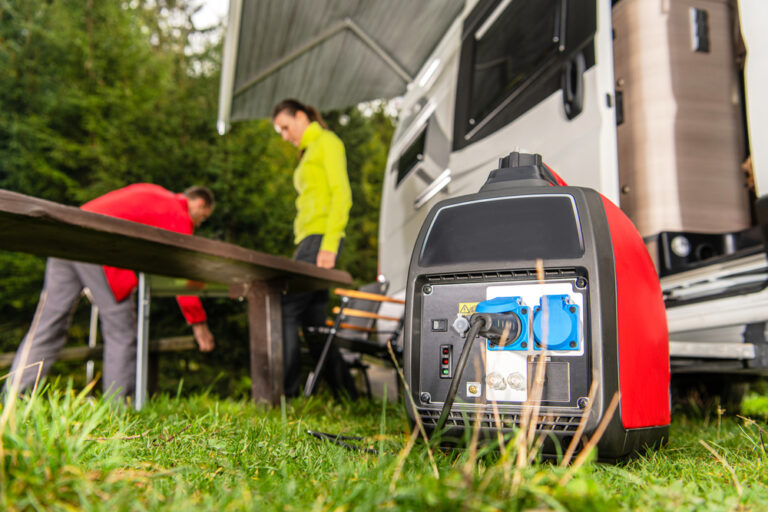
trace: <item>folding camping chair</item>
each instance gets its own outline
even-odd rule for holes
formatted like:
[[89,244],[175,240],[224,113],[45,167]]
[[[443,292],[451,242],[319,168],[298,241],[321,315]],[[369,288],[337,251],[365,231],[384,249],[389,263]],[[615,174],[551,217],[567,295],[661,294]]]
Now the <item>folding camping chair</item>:
[[[405,304],[403,300],[386,297],[386,283],[375,282],[364,286],[357,290],[337,289],[333,292],[341,298],[341,304],[332,310],[336,316],[334,320],[328,320],[326,328],[319,331],[327,335],[323,349],[313,372],[310,373],[304,392],[304,396],[310,396],[313,392],[319,377],[325,366],[328,352],[332,344],[350,351],[375,357],[394,364],[388,350],[387,343],[382,343],[379,337],[384,337],[391,344],[397,358],[401,358],[402,346],[398,343],[404,320],[403,313],[398,317],[379,314],[383,303]],[[362,370],[369,397],[371,394],[371,388],[366,365],[358,359],[351,365]],[[378,325],[381,321],[394,323],[394,328],[387,330],[378,329]]]

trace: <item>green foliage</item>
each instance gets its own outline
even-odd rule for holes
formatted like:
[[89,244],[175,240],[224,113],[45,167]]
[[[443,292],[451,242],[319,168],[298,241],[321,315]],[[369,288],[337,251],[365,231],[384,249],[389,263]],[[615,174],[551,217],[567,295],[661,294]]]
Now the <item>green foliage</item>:
[[[337,403],[324,396],[292,400],[280,408],[263,408],[245,401],[215,401],[204,393],[186,398],[164,395],[153,400],[140,412],[54,386],[51,390],[20,400],[1,428],[0,506],[5,510],[47,509],[56,510],[349,510],[594,510],[764,510],[768,504],[768,477],[764,426],[748,420],[725,418],[708,422],[680,417],[671,426],[670,445],[619,465],[588,463],[576,470],[570,482],[560,483],[568,468],[534,461],[518,470],[520,478],[515,484],[515,465],[509,466],[494,445],[480,446],[476,454],[471,449],[432,451],[438,474],[434,473],[427,445],[419,441],[409,449],[410,428],[401,404],[375,402]],[[308,435],[307,430],[362,436],[357,445],[379,452],[351,451]],[[702,445],[702,440],[724,459],[719,461]]]
[[80,203],[115,187],[141,179],[150,166],[146,154],[152,135],[144,132],[152,126],[153,113],[163,109],[162,100],[173,87],[163,59],[157,59],[142,33],[137,11],[122,8],[118,2],[7,1],[2,11],[2,61],[6,64],[0,95],[4,113],[0,130],[4,157],[0,166],[0,183],[3,187],[66,203]]
[[[284,257],[293,254],[292,220],[295,214],[292,173],[297,163],[297,150],[279,138],[268,120],[235,123],[228,135],[218,136],[215,129],[217,110],[221,45],[210,43],[193,52],[188,43],[201,35],[190,19],[198,0],[139,0],[134,2],[46,0],[0,0],[0,188],[76,206],[114,189],[136,182],[151,182],[179,191],[194,183],[210,186],[218,199],[213,217],[196,233]],[[377,262],[376,243],[381,182],[393,121],[380,111],[367,118],[354,107],[342,113],[329,113],[329,120],[346,145],[354,204],[341,265],[362,283],[375,279]],[[218,381],[222,393],[240,388],[238,381],[247,368],[247,326],[242,305],[225,300],[207,300],[206,307],[220,349],[208,356],[194,355],[173,362],[170,373],[177,378],[188,372],[201,377],[200,386],[209,384],[212,370],[198,373],[189,369],[206,365],[231,368],[231,375]],[[0,351],[14,351],[31,320],[41,286],[44,260],[29,255],[0,252]],[[152,337],[161,337],[186,331],[173,300],[155,301],[152,306]],[[76,326],[70,336],[82,340],[83,326]],[[342,114],[350,120],[346,123],[337,122]]]
[[216,210],[206,229],[217,238],[246,247],[278,255],[291,256],[293,248],[293,225],[295,192],[292,183],[292,170],[298,162],[297,150],[277,137],[270,120],[235,123],[228,134],[220,138],[217,150],[211,157],[208,167],[212,175],[216,177],[210,184],[218,199]]
[[350,108],[343,112],[335,112],[328,115],[326,120],[329,126],[344,142],[347,149],[348,171],[354,200],[346,232],[345,249],[340,258],[340,265],[348,271],[362,284],[376,280],[378,256],[378,216],[370,212],[379,212],[382,187],[389,145],[394,129],[392,122],[381,107],[369,117],[365,117],[358,108]]
[[755,393],[750,393],[745,397],[741,406],[741,412],[748,416],[768,419],[768,396],[762,395]]

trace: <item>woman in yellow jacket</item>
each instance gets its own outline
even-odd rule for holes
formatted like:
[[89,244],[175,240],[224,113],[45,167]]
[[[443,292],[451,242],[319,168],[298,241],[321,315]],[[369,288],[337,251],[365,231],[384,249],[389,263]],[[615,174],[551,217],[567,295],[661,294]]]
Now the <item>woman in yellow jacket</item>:
[[[297,215],[294,221],[295,249],[294,259],[309,262],[323,268],[334,268],[343,243],[344,230],[346,226],[352,201],[346,166],[345,150],[342,141],[328,129],[316,109],[293,99],[286,99],[274,107],[272,118],[275,127],[284,139],[299,148],[300,162],[294,172],[293,181],[298,194],[296,201]],[[315,358],[322,352],[322,339],[315,339],[308,334],[307,327],[325,325],[328,301],[328,290],[291,294],[284,296],[282,308],[283,320],[285,393],[289,397],[298,395],[300,384],[300,359],[298,330],[300,326]],[[356,398],[357,394],[348,368],[336,347],[332,347],[326,363],[324,376],[335,392],[343,390],[352,398]]]

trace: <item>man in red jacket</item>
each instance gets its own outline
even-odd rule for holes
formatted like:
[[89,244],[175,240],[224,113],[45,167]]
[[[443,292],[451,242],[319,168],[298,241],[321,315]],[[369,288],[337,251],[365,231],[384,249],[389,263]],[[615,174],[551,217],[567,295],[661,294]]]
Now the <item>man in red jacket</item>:
[[[53,258],[49,258],[46,267],[44,286],[33,324],[16,353],[11,372],[24,371],[20,381],[20,390],[33,387],[38,374],[38,362],[42,362],[42,376],[47,374],[59,351],[65,343],[72,312],[84,288],[88,288],[99,311],[104,342],[103,388],[105,392],[113,392],[120,396],[131,395],[135,388],[137,323],[135,299],[132,293],[138,282],[135,272],[129,270]],[[205,187],[191,187],[182,194],[175,194],[157,185],[143,183],[128,186],[106,194],[82,205],[83,210],[128,220],[185,234],[192,234],[195,228],[210,216],[214,207],[213,193]],[[192,327],[195,338],[201,351],[211,351],[214,347],[214,339],[206,323],[206,315],[198,296],[179,296],[177,300],[184,316]]]

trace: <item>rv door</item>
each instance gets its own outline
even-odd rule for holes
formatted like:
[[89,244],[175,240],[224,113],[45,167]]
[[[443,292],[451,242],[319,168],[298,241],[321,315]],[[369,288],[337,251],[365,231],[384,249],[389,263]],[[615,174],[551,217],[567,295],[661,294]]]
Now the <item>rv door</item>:
[[570,184],[591,187],[618,203],[618,174],[616,150],[616,99],[614,89],[610,0],[480,0],[464,21],[456,97],[451,166],[456,181],[466,171],[480,167],[486,171],[495,167],[495,159],[515,149],[542,154],[545,161]]

